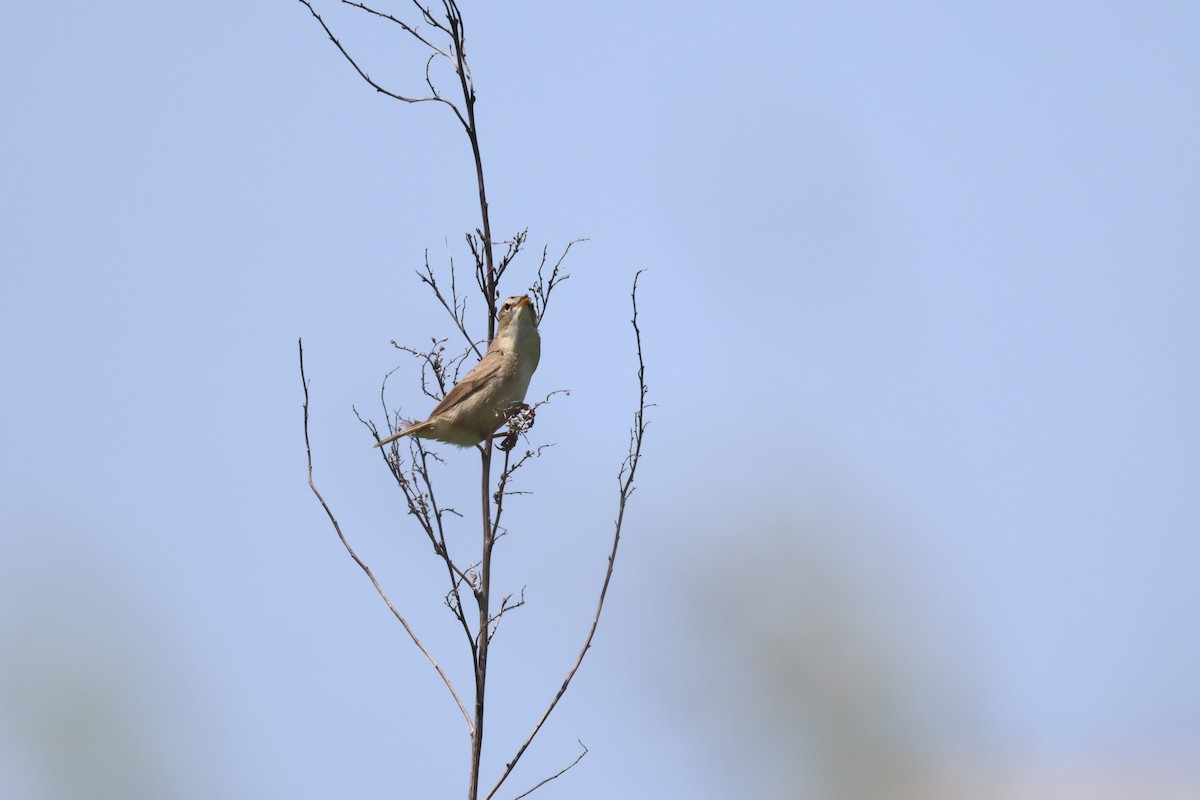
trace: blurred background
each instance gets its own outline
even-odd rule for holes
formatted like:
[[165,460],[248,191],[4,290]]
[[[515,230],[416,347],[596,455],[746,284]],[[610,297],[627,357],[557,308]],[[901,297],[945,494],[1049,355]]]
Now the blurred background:
[[[574,685],[499,797],[513,797],[589,749],[589,755],[537,797],[767,798],[771,800],[1177,798],[1200,796],[1200,314],[1200,6],[1188,3],[767,3],[749,7],[622,1],[600,4],[464,4],[496,238],[530,228],[530,251],[511,268],[503,295],[528,289],[541,254],[582,236],[542,327],[544,354],[530,394],[571,389],[540,412],[530,442],[556,444],[522,471],[495,565],[499,590],[527,592],[494,641],[485,775],[494,780],[550,699],[582,643],[604,571],[636,387],[628,290],[643,267],[640,299],[653,419],[604,620]],[[304,337],[316,479],[347,534],[461,689],[470,683],[463,646],[441,601],[444,579],[352,408],[380,421],[379,382],[394,367],[388,400],[412,418],[427,413],[413,361],[391,347],[454,333],[413,271],[470,262],[461,236],[478,223],[467,140],[444,107],[389,102],[360,81],[300,3],[102,4],[70,1],[13,5],[0,64],[0,253],[0,503],[0,797],[181,798],[461,797],[466,784],[467,731],[451,699],[339,544],[306,484],[296,339]],[[372,77],[398,91],[421,92],[424,57],[392,24],[330,0],[316,5]],[[446,449],[446,502],[469,511],[475,453]],[[476,537],[470,513],[450,533],[465,553]]]

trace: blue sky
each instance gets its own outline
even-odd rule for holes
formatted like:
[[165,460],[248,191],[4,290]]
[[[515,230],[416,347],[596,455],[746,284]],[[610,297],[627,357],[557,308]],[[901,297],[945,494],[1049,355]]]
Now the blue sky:
[[[574,758],[579,738],[592,752],[544,797],[723,797],[755,784],[761,796],[788,796],[782,785],[850,792],[829,743],[854,741],[885,761],[898,742],[918,742],[923,774],[1010,775],[1015,782],[1174,774],[1200,751],[1200,584],[1200,321],[1199,11],[1192,3],[781,3],[734,11],[678,2],[465,6],[496,237],[530,228],[531,255],[514,266],[505,295],[528,288],[539,250],[585,236],[543,327],[544,355],[530,392],[572,389],[539,416],[534,441],[557,443],[529,472],[498,567],[507,587],[528,586],[529,601],[498,639],[490,766],[501,764],[574,657],[601,577],[634,390],[627,291],[638,268],[654,421],[607,617],[579,680],[510,785],[512,795]],[[388,345],[450,333],[412,271],[470,259],[461,238],[477,221],[466,139],[442,108],[388,102],[360,82],[298,2],[108,7],[72,1],[14,6],[0,63],[2,248],[0,434],[5,557],[0,560],[0,795],[33,797],[153,795],[187,797],[459,796],[467,740],[440,686],[337,543],[305,486],[295,339],[306,340],[318,482],[356,544],[452,669],[462,670],[436,574],[351,406],[375,413],[381,376],[396,366],[391,399],[415,417],[426,411],[411,365]],[[383,23],[328,1],[318,6],[374,77],[400,90],[419,86],[422,57]],[[468,480],[474,454],[449,453],[447,485]]]

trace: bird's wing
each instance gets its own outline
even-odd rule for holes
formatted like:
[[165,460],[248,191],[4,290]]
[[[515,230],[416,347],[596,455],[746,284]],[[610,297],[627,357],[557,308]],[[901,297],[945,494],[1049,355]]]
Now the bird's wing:
[[501,352],[497,350],[489,350],[484,356],[447,394],[430,413],[431,418],[466,400],[480,391],[494,378],[500,370],[503,362],[503,358]]

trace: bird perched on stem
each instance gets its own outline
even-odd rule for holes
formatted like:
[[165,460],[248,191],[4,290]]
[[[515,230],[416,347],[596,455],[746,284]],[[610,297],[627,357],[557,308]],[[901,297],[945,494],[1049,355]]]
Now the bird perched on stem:
[[537,318],[531,299],[527,295],[506,298],[497,316],[497,331],[482,359],[444,396],[425,421],[409,425],[377,443],[376,448],[408,435],[435,440],[463,447],[475,445],[490,437],[522,404],[531,378],[540,360],[540,339],[537,329]]

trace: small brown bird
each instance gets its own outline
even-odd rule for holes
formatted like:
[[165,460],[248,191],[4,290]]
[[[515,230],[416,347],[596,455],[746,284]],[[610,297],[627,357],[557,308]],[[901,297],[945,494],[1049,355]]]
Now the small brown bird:
[[493,434],[508,418],[509,414],[523,402],[531,378],[540,360],[540,339],[537,329],[537,319],[531,299],[527,295],[506,298],[497,316],[497,331],[482,359],[456,384],[436,406],[425,421],[410,425],[377,443],[376,448],[408,435],[435,440],[464,447],[478,444]]

